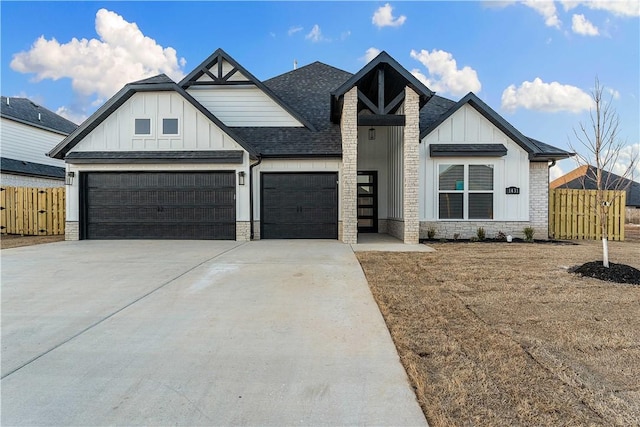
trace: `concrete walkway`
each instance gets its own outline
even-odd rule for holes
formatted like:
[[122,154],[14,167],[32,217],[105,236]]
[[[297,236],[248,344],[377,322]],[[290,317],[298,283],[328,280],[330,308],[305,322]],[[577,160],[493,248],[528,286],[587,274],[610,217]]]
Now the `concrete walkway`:
[[350,246],[333,241],[260,241],[247,243],[199,241],[80,241],[2,250],[2,336],[1,425],[426,425],[425,419],[416,401],[387,330]]

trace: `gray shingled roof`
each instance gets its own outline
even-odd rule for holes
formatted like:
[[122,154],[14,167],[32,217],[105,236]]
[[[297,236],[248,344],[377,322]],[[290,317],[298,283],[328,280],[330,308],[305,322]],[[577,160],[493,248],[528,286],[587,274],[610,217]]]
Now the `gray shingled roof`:
[[330,121],[330,92],[349,78],[352,74],[319,62],[308,65],[265,81],[264,84],[291,108],[295,110],[314,126],[315,132],[305,128],[281,127],[260,128],[256,127],[237,127],[233,129],[239,136],[265,157],[274,156],[341,156],[341,138],[340,127]]
[[[317,129],[316,133],[303,128],[281,127],[262,128],[254,127],[238,127],[232,128],[236,133],[265,157],[274,156],[341,156],[341,134],[339,125],[332,123],[330,119],[331,103],[330,93],[346,82],[353,74],[319,62],[314,63],[275,77],[264,82],[280,99],[303,116]],[[425,128],[457,103],[439,96],[433,96],[420,112],[420,129]]]
[[[626,206],[640,208],[640,183],[620,176],[611,172],[603,171],[602,180],[605,184],[609,184],[607,189],[626,188]],[[597,189],[596,182],[594,178],[596,174],[596,168],[593,166],[589,166],[589,171],[584,170],[584,174],[578,176],[572,180],[558,186],[557,188],[582,189],[592,190]],[[565,175],[572,175],[573,171]]]
[[2,172],[20,174],[18,175],[37,176],[51,178],[59,178],[63,180],[65,171],[64,167],[58,167],[36,163],[12,159],[2,157],[0,160],[0,168]]
[[74,123],[43,107],[26,98],[18,98],[1,96],[0,113],[2,117],[40,128],[62,134],[67,135],[75,130],[78,126]]

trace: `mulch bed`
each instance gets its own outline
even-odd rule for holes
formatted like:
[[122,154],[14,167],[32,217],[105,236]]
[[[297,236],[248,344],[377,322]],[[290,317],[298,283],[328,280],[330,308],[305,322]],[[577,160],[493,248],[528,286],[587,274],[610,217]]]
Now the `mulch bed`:
[[624,264],[609,263],[609,268],[604,268],[602,261],[592,261],[579,266],[574,267],[570,271],[579,275],[594,278],[605,281],[619,283],[640,285],[640,270]]

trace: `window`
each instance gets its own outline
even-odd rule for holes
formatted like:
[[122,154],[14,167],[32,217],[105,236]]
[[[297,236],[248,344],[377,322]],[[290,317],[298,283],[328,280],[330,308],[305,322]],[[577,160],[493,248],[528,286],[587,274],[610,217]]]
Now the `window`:
[[140,119],[135,119],[134,127],[134,131],[135,135],[151,135],[151,119],[147,118],[144,118]]
[[176,118],[166,118],[164,119],[163,120],[162,131],[163,135],[178,135],[178,119]]
[[440,164],[438,170],[439,174],[438,183],[438,203],[439,219],[493,219],[494,179],[494,166],[475,164],[467,165],[459,164],[455,165],[445,164]]

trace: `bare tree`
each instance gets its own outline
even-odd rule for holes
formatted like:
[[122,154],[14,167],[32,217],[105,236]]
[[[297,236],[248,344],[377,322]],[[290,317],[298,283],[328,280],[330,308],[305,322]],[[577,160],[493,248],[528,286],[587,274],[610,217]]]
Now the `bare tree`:
[[616,200],[607,200],[605,190],[612,190],[626,191],[632,183],[635,165],[638,160],[638,153],[632,153],[629,162],[622,173],[614,174],[613,169],[620,157],[626,144],[619,136],[619,116],[611,104],[613,96],[604,100],[605,87],[601,85],[596,76],[595,86],[591,94],[593,106],[590,110],[590,124],[579,123],[579,130],[574,128],[574,134],[577,141],[585,150],[579,151],[570,141],[570,147],[576,154],[575,158],[577,163],[582,166],[586,166],[586,172],[583,178],[583,188],[586,188],[587,181],[595,182],[596,200],[595,214],[599,221],[602,238],[603,256],[603,265],[609,268],[608,245],[608,236],[607,229],[609,208]]

